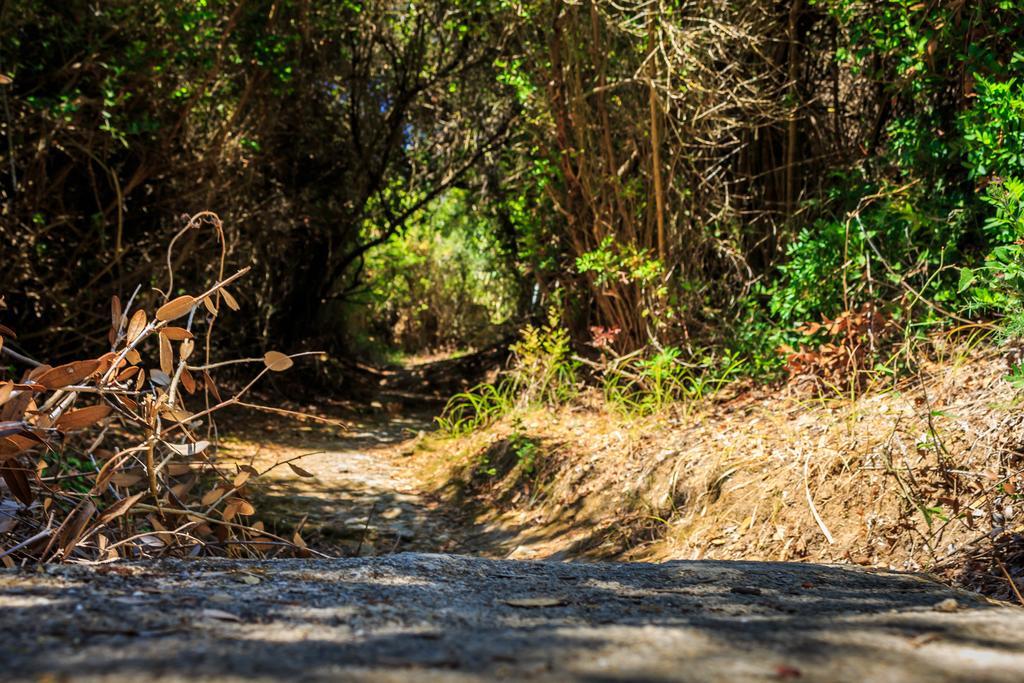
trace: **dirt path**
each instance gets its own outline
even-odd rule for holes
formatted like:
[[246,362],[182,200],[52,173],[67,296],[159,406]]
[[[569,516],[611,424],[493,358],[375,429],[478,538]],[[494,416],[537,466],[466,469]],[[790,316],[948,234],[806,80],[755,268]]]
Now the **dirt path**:
[[245,421],[245,429],[237,429],[224,440],[224,455],[263,470],[278,462],[293,461],[313,477],[301,476],[286,466],[279,467],[262,479],[257,489],[257,510],[266,523],[286,533],[300,525],[304,538],[320,551],[343,557],[365,557],[406,551],[441,552],[462,550],[458,535],[460,524],[423,492],[404,463],[421,433],[432,428],[432,412],[423,408],[389,416],[384,410],[345,420],[349,428],[344,430],[274,418]]
[[137,682],[141,681],[486,681],[490,680],[706,682],[775,681],[1017,682],[1024,670],[1024,610],[997,606],[915,576],[844,567],[801,564],[724,562],[671,562],[663,564],[599,564],[498,561],[442,555],[401,554],[375,558],[262,562],[206,561],[50,568],[44,572],[0,572],[0,680]]

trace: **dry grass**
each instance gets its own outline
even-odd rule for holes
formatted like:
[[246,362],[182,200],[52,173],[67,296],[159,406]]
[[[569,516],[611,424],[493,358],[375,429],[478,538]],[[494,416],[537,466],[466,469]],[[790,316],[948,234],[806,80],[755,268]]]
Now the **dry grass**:
[[[895,388],[843,399],[756,390],[690,412],[627,420],[612,414],[594,395],[560,411],[534,411],[458,441],[433,441],[417,458],[422,471],[448,499],[476,502],[477,520],[491,530],[511,530],[502,546],[516,557],[583,556],[639,559],[700,558],[848,562],[904,570],[936,572],[947,580],[1006,599],[1015,599],[1006,574],[1023,583],[1024,559],[1019,493],[1024,487],[1024,424],[1018,411],[1016,391],[1004,379],[1004,362],[995,351],[948,350],[946,357]],[[510,440],[533,440],[543,453],[534,473],[528,475],[507,456]],[[506,462],[493,475],[481,474],[483,459]]]

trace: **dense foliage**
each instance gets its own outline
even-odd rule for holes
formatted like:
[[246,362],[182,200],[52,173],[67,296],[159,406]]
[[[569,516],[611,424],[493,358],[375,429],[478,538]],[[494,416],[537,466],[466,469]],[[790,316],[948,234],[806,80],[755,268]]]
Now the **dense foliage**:
[[[0,280],[25,351],[45,339],[56,357],[103,336],[103,300],[141,280],[165,287],[165,247],[183,212],[212,209],[224,217],[229,266],[254,265],[248,314],[223,342],[244,349],[276,343],[344,351],[381,344],[409,351],[486,344],[515,322],[540,321],[553,306],[577,349],[590,348],[590,358],[654,347],[642,363],[671,357],[701,367],[731,367],[738,353],[747,372],[771,376],[783,368],[814,373],[816,348],[878,346],[956,317],[1015,313],[1020,300],[1001,272],[1016,263],[1015,180],[1024,176],[1024,14],[1013,0],[917,2],[910,0],[724,0],[589,2],[542,0],[407,2],[389,0],[123,1],[103,3],[9,0],[0,5],[2,243],[8,263]],[[210,277],[205,234],[193,233],[174,256],[179,288]],[[874,363],[859,350],[838,365]]]

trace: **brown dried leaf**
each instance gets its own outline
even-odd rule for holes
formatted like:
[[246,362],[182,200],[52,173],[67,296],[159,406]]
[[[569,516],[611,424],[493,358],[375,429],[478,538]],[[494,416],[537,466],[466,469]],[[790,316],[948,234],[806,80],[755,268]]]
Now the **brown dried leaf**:
[[149,492],[140,492],[117,502],[106,510],[104,512],[99,519],[99,524],[104,525],[128,512],[134,504]]
[[104,404],[99,404],[70,411],[60,416],[55,423],[55,427],[59,430],[65,432],[90,426],[108,416],[112,410],[111,406]]
[[180,476],[189,473],[191,470],[191,466],[187,463],[178,463],[172,462],[167,465],[165,469],[169,476]]
[[111,458],[102,466],[97,475],[92,491],[93,495],[99,493],[106,488],[118,467],[123,464],[123,460]]
[[183,387],[188,394],[194,394],[196,390],[196,383],[194,378],[188,370],[189,369],[183,369],[181,376],[181,382]]
[[9,400],[0,407],[0,421],[11,421],[20,420],[24,416],[25,412],[32,403],[33,400],[31,391],[26,391],[10,398]]
[[554,597],[529,597],[527,598],[522,598],[502,600],[504,604],[514,607],[523,608],[540,608],[562,606],[566,604],[565,599]]
[[185,498],[198,481],[198,477],[190,477],[187,481],[174,485],[171,489],[171,494],[179,500]]
[[0,473],[14,497],[26,506],[31,505],[34,499],[34,496],[30,487],[28,479],[24,471],[16,466],[0,465]]
[[146,327],[147,320],[146,315],[144,310],[138,309],[132,316],[128,325],[126,337],[128,343],[134,342],[140,335]]
[[203,373],[204,383],[204,387],[208,388],[218,402],[224,402],[214,382],[208,372],[204,370]]
[[192,354],[194,350],[195,346],[193,340],[189,339],[182,342],[179,352],[179,356],[181,361],[186,361]]
[[140,371],[140,366],[130,366],[119,374],[116,378],[116,382],[124,382],[131,378]]
[[63,557],[67,558],[77,545],[96,511],[96,507],[92,500],[87,498],[83,502],[75,515],[67,522],[61,535],[61,546]]
[[14,389],[14,384],[11,382],[7,382],[0,384],[0,405],[5,403],[9,400]]
[[238,311],[240,307],[236,299],[226,288],[221,288],[220,293],[223,297],[227,306],[234,311]]
[[219,487],[215,487],[205,494],[200,501],[200,505],[207,506],[211,505],[215,502],[224,494],[224,490]]
[[289,462],[288,465],[293,472],[297,475],[301,477],[308,478],[313,478],[316,476],[314,474],[294,464]]
[[173,350],[170,341],[164,336],[159,334],[159,359],[161,371],[169,376],[173,374]]
[[251,476],[251,473],[248,471],[240,471],[235,477],[233,481],[233,486],[236,488],[240,488],[245,485],[248,480]]
[[139,352],[135,349],[131,349],[126,354],[125,358],[130,364],[135,365],[139,364],[141,361],[141,356]]
[[249,516],[255,514],[255,509],[252,504],[244,500],[240,500],[238,507],[238,513],[244,516]]
[[171,326],[173,327],[166,327],[160,330],[160,334],[171,341],[183,341],[187,339],[193,339],[194,336],[191,332],[184,328]]
[[111,319],[112,329],[116,332],[122,321],[123,311],[120,299],[116,294],[111,299]]
[[37,382],[49,389],[58,389],[79,382],[95,372],[100,366],[100,362],[95,360],[73,362],[53,368],[38,378]]
[[176,319],[188,313],[196,304],[195,298],[189,295],[182,295],[160,307],[156,313],[157,320],[164,321],[168,321]]
[[273,372],[278,372],[286,370],[294,365],[294,361],[286,355],[277,351],[268,351],[264,356],[264,362],[266,367]]
[[209,296],[203,298],[203,303],[211,315],[217,316],[217,310],[213,302]]
[[128,487],[138,483],[144,479],[144,475],[140,472],[136,471],[132,471],[128,472],[120,472],[111,476],[110,483],[111,483],[117,486]]
[[225,522],[229,522],[236,516],[243,501],[237,498],[233,498],[228,500],[222,512],[222,517]]
[[52,366],[46,364],[42,364],[26,372],[23,378],[23,382],[31,382],[36,381],[36,379],[52,369]]

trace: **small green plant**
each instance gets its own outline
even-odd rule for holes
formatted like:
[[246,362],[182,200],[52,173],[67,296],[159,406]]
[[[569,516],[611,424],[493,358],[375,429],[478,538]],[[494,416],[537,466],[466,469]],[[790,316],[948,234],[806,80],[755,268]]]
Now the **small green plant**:
[[511,411],[516,404],[514,386],[507,378],[495,383],[483,383],[465,392],[458,393],[450,398],[442,414],[434,419],[441,430],[452,436],[458,436],[473,432],[492,423]]
[[560,324],[557,311],[550,309],[546,323],[540,326],[528,325],[522,332],[520,341],[511,346],[516,363],[508,376],[522,405],[536,404],[555,405],[566,403],[578,393],[578,378],[579,363],[574,359],[570,336],[567,330]]
[[435,419],[440,429],[453,436],[463,435],[490,424],[516,409],[532,405],[562,405],[578,394],[578,375],[579,363],[574,359],[568,331],[559,324],[556,312],[552,308],[546,324],[539,326],[528,325],[522,332],[520,341],[511,346],[514,358],[512,369],[495,382],[481,384],[450,399],[441,415]]
[[518,465],[521,471],[526,474],[531,474],[535,471],[537,459],[540,452],[537,442],[522,431],[522,421],[517,419],[514,423],[514,430],[508,438],[509,446],[514,454]]
[[693,362],[683,361],[683,351],[675,347],[666,347],[645,358],[640,356],[626,357],[610,364],[603,374],[604,394],[609,403],[630,414],[644,415],[656,413],[677,402],[691,402],[713,397],[723,386],[743,372],[745,364],[740,357],[727,353],[720,360],[708,355],[698,355]]

